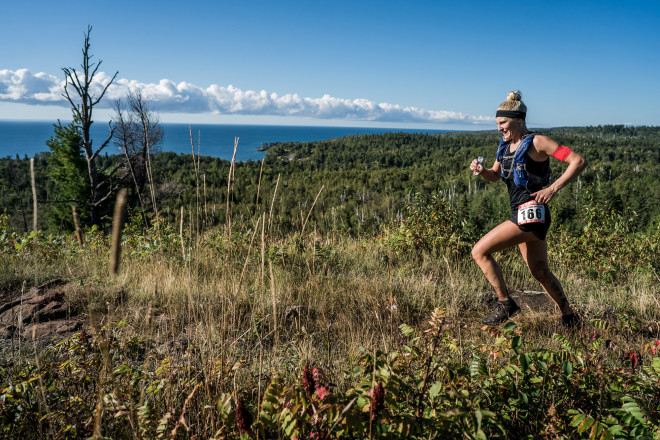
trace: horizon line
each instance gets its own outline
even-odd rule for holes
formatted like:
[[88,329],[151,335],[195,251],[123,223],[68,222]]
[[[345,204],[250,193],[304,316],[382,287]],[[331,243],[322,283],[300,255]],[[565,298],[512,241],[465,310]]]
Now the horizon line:
[[[329,125],[301,124],[252,123],[223,123],[205,122],[201,123],[181,122],[161,122],[157,122],[162,125],[217,126],[240,126],[295,127],[328,128],[386,129],[387,130],[425,130],[447,132],[479,132],[496,131],[496,128],[486,129],[458,129],[407,127],[365,126],[349,125]],[[660,127],[660,125],[634,124],[632,123],[600,123],[602,124],[544,126],[541,124],[534,128],[545,129],[572,128],[583,128],[613,126],[636,127],[647,127],[651,128]],[[0,118],[0,122],[15,122],[19,123],[28,122],[56,123],[53,121],[71,122],[72,119],[25,119]],[[106,123],[110,120],[100,119],[92,122]]]

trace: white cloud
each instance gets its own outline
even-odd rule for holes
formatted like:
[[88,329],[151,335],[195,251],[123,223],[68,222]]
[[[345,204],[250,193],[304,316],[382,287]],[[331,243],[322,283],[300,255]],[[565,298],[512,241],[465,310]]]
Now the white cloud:
[[[109,88],[99,107],[109,108],[114,100],[124,97],[129,89],[140,89],[155,111],[165,113],[194,113],[248,115],[291,116],[327,119],[413,123],[472,124],[492,124],[494,117],[469,115],[460,112],[429,110],[386,103],[377,103],[364,99],[348,99],[334,97],[326,94],[319,98],[302,97],[297,94],[281,95],[264,91],[243,90],[230,85],[226,87],[213,84],[206,89],[186,82],[176,83],[165,78],[156,83],[142,83],[134,80],[117,79]],[[44,73],[33,74],[27,69],[14,70],[0,70],[0,101],[22,103],[34,105],[68,105],[63,96],[65,83],[63,79]],[[97,97],[112,78],[101,71],[95,76],[91,92]]]
[[26,69],[22,69],[15,71],[6,70],[0,70],[0,101],[11,101],[32,104],[43,104],[58,103],[63,99],[60,95],[62,86],[57,78],[51,75],[44,73],[33,74]]

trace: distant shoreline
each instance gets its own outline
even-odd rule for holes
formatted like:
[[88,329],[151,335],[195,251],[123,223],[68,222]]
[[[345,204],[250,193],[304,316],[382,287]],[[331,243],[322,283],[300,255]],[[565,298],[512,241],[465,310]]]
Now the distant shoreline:
[[[202,155],[227,159],[232,157],[235,137],[240,138],[236,161],[259,160],[265,156],[263,145],[280,142],[314,142],[353,135],[386,133],[391,132],[424,133],[433,134],[451,132],[449,130],[414,129],[373,127],[303,126],[228,124],[202,124],[160,123],[165,132],[162,151],[188,154],[192,152],[189,126],[191,126],[196,153],[200,145]],[[46,142],[53,134],[53,125],[58,121],[8,120],[0,120],[0,157],[31,156],[48,150]],[[91,134],[96,146],[105,140],[109,134],[108,124],[98,121],[92,125]],[[119,151],[116,145],[111,144],[103,152],[116,155]],[[62,120],[62,125],[71,122]]]

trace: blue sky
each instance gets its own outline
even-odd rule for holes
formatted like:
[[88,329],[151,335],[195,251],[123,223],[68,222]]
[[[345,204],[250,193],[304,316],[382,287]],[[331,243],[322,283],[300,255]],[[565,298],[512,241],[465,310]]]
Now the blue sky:
[[[103,62],[101,70],[109,75],[119,70],[118,80],[105,104],[123,95],[128,87],[142,87],[164,122],[287,124],[294,125],[344,125],[454,129],[493,129],[493,112],[509,90],[520,89],[528,108],[528,125],[539,127],[610,124],[658,125],[660,118],[660,2],[589,2],[527,1],[523,2],[359,1],[150,1],[0,1],[0,119],[68,119],[71,113],[58,97],[63,77],[61,67],[78,67],[84,30],[92,24],[92,53]],[[97,113],[99,121],[111,117],[110,110]]]

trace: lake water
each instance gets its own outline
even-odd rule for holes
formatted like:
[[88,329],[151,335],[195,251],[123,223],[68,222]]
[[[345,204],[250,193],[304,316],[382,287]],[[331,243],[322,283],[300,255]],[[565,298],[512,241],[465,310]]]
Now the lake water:
[[[390,132],[440,133],[445,131],[437,130],[343,127],[239,125],[223,125],[191,124],[196,151],[201,144],[201,154],[230,160],[233,153],[235,137],[239,137],[237,161],[260,160],[266,153],[258,150],[264,143],[285,142],[310,142],[360,134],[370,134]],[[42,121],[0,121],[0,157],[31,156],[39,152],[49,151],[46,142],[53,134],[53,123]],[[164,139],[161,150],[179,153],[191,153],[190,133],[188,124],[179,124],[163,123]],[[109,131],[107,123],[97,122],[92,125],[91,134],[95,146],[100,145],[107,138]],[[109,144],[104,151],[111,155],[120,151],[114,144]]]

